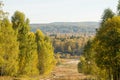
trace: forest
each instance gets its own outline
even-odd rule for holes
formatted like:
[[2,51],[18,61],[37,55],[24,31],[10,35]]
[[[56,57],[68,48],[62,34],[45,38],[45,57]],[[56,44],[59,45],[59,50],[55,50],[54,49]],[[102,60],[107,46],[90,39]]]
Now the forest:
[[[120,80],[120,0],[119,0],[116,8],[116,12],[109,8],[105,9],[103,13],[101,19],[103,19],[99,22],[57,22],[46,24],[30,24],[30,21],[23,12],[19,11],[15,11],[13,15],[9,17],[9,12],[5,12],[3,9],[4,5],[3,2],[0,2],[0,80]],[[11,19],[8,18],[11,17]]]

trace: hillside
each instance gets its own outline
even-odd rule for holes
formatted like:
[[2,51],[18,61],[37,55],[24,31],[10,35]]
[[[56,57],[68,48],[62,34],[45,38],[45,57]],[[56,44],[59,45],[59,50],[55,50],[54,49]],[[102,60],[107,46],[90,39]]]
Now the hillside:
[[99,22],[52,22],[54,23],[42,24],[31,24],[31,29],[34,33],[36,30],[37,29],[41,29],[44,33],[53,34],[59,33],[62,34],[66,34],[70,33],[75,34],[75,33],[90,34],[95,34],[96,30],[96,28],[100,27],[99,26]]

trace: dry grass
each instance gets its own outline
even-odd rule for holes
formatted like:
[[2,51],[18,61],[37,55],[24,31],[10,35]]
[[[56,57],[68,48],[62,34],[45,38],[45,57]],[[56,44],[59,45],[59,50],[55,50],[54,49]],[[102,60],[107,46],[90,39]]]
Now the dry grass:
[[58,66],[57,65],[52,74],[53,75],[51,79],[52,80],[82,80],[88,77],[82,74],[78,73],[77,69],[77,65],[79,61],[80,60],[74,59],[63,59],[61,64]]
[[13,78],[6,76],[2,77],[1,75],[0,80],[13,80]]

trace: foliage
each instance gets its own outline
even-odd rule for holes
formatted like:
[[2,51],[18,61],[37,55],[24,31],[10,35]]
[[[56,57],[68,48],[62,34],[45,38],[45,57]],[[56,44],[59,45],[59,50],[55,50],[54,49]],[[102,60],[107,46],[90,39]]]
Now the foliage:
[[19,42],[19,51],[20,49],[19,58],[19,75],[30,75],[28,76],[34,75],[38,75],[39,73],[42,74],[49,74],[51,71],[54,65],[55,65],[54,52],[50,39],[43,34],[42,31],[38,30],[37,31],[35,34],[30,32],[29,19],[26,19],[24,14],[22,12],[16,11],[12,17],[13,28],[15,31],[17,35],[17,38]]
[[[103,79],[114,80],[119,80],[120,78],[120,50],[119,52],[120,46],[119,48],[120,44],[120,16],[115,16],[115,12],[114,14],[111,9],[106,9],[104,12],[102,19],[101,25],[99,26],[102,26],[98,29],[95,37],[92,44],[93,46],[94,47],[90,46],[89,42],[88,42],[86,47],[85,48],[83,56],[86,59],[80,58],[82,59],[80,63],[78,65],[78,70],[84,73],[86,72],[85,69],[86,71],[85,67],[88,65],[85,66],[86,61],[89,60],[91,63],[91,59],[95,64],[98,72],[96,74],[100,73],[99,76],[100,77],[104,76],[103,77]],[[117,7],[118,11],[117,9],[118,12],[117,15],[119,15],[120,1],[119,2]],[[103,74],[105,75],[101,75],[101,73]],[[99,77],[98,79],[100,79]],[[101,72],[102,71],[104,72]],[[104,77],[105,76],[107,77]]]
[[19,50],[18,45],[19,47],[17,40],[17,36],[15,34],[13,28],[12,30],[12,26],[9,20],[7,19],[3,19],[0,24],[0,74],[2,75],[6,75],[13,76],[17,74],[18,70],[18,54]]
[[116,13],[112,12],[112,10],[108,8],[109,9],[105,9],[102,17],[102,21],[101,24],[105,24],[104,23],[108,18],[112,18],[115,14]]
[[[109,19],[105,22],[103,26],[101,26],[101,27],[97,33],[95,40],[96,45],[95,50],[97,53],[96,55],[97,59],[96,57],[96,62],[98,66],[105,69],[110,73],[108,73],[109,75],[110,80],[112,77],[111,75],[113,75],[113,78],[115,80],[118,80],[119,78],[118,74],[119,75],[120,73],[119,72],[120,60],[119,62],[120,58],[120,53],[119,55],[120,51],[119,53],[120,46],[119,48],[120,44],[120,16],[115,16],[117,17],[114,17],[110,19]],[[118,77],[115,79],[114,78],[114,77]]]
[[72,36],[74,35],[70,36],[72,35],[59,35],[55,36],[51,36],[53,44],[55,51],[54,49],[55,53],[58,53],[59,51],[59,53],[67,55],[68,54],[72,56],[78,55],[76,56],[78,56],[83,52],[83,48],[88,39],[92,37],[91,35],[90,37],[81,35],[76,36],[78,35]]
[[33,32],[29,32],[28,35],[28,40],[26,46],[27,44],[27,49],[26,53],[27,51],[26,58],[25,62],[26,61],[25,63],[27,64],[23,66],[25,66],[24,73],[25,74],[30,75],[28,76],[38,75],[39,73],[37,66],[38,68],[38,57],[37,50],[36,37],[34,33]]
[[117,10],[117,15],[120,15],[120,0],[118,1]]
[[[35,33],[37,34],[35,34],[32,32],[30,32],[29,18],[28,20],[23,13],[19,11],[16,11],[12,17],[12,21],[10,22],[7,18],[6,19],[4,15],[0,10],[1,15],[0,16],[1,20],[0,18],[0,72],[1,76],[37,76],[40,74],[38,73],[45,74],[49,74],[53,68],[55,64],[54,54],[54,50],[52,46],[52,44],[49,38],[44,35],[40,30]],[[1,7],[1,3],[0,5]]]
[[54,51],[50,40],[47,36],[43,36],[45,35],[39,30],[37,30],[36,35],[37,48],[38,56],[38,64],[39,62],[38,66],[40,74],[49,74],[49,71],[50,73],[53,68],[55,64],[54,53]]
[[19,74],[23,75],[26,74],[26,70],[25,72],[26,66],[24,65],[27,65],[27,54],[28,56],[27,48],[28,44],[27,46],[28,38],[27,39],[28,35],[29,29],[29,24],[27,20],[26,18],[25,20],[25,16],[22,12],[16,11],[12,17],[13,28],[15,31],[17,35],[17,38],[19,42],[19,51],[20,49],[19,56]]
[[79,73],[83,73],[89,75],[91,75],[96,78],[94,79],[98,79],[96,80],[101,79],[99,80],[104,79],[105,80],[107,75],[104,74],[106,73],[104,69],[102,70],[98,67],[95,61],[95,53],[93,47],[93,41],[89,40],[86,45],[85,45],[83,54],[80,56],[80,62],[78,64],[78,71]]

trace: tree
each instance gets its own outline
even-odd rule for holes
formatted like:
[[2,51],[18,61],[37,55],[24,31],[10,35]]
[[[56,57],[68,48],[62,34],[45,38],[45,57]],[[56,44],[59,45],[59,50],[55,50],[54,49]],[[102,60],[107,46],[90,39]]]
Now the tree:
[[83,53],[81,54],[80,58],[80,62],[78,64],[78,69],[79,73],[84,73],[85,74],[94,76],[94,79],[96,80],[100,79],[101,80],[106,80],[107,79],[106,70],[104,69],[100,69],[97,65],[95,60],[96,56],[95,57],[96,52],[94,51],[94,47],[97,47],[93,45],[95,44],[94,43],[93,40],[88,40],[88,41],[84,47]]
[[33,32],[29,32],[28,35],[28,40],[26,46],[27,50],[26,51],[25,61],[24,68],[24,72],[23,70],[24,74],[25,74],[29,76],[38,75],[39,74],[38,65],[38,57],[37,50],[36,37],[34,33]]
[[4,12],[3,10],[3,7],[4,5],[2,1],[0,1],[0,20],[4,20],[3,19],[8,17],[8,12]]
[[18,56],[19,48],[18,48],[19,46],[17,40],[17,36],[15,34],[13,28],[12,30],[12,26],[8,19],[3,19],[0,24],[1,25],[0,28],[0,53],[1,51],[0,56],[0,71],[1,75],[11,76],[15,76],[17,74],[18,70]]
[[109,18],[112,18],[115,14],[116,13],[112,12],[112,10],[108,8],[109,9],[105,9],[103,15],[102,16],[102,20],[101,25],[105,23],[104,22]]
[[120,15],[120,0],[118,1],[117,10],[117,15]]
[[28,40],[28,32],[30,31],[29,27],[30,29],[29,24],[29,19],[26,19],[24,14],[22,12],[16,11],[12,17],[12,20],[13,26],[12,26],[15,31],[16,35],[17,35],[17,39],[19,43],[19,51],[20,49],[19,56],[19,74],[23,75],[27,73],[23,72],[26,70],[23,70],[27,68],[26,67],[25,65],[27,65],[27,61],[26,63],[27,58],[26,60],[28,54],[27,49],[28,44],[27,46]]
[[86,67],[85,62],[85,57],[84,56],[80,56],[80,62],[78,64],[78,72],[81,73],[86,73],[86,72],[85,69],[86,71],[85,65]]
[[[78,67],[81,69],[78,69],[79,71],[85,73],[86,74],[91,74],[92,75],[97,73],[93,73],[96,71],[93,71],[93,67],[95,70],[96,66],[95,64],[94,66],[95,61],[94,60],[94,54],[92,46],[92,42],[93,41],[89,40],[88,41],[84,47],[83,53],[80,57],[80,61]],[[96,70],[97,70],[97,69],[96,68]],[[80,70],[81,70],[82,71],[80,71]]]
[[54,53],[54,51],[51,43],[49,38],[45,36],[44,35],[40,30],[37,30],[36,33],[36,39],[37,45],[38,59],[38,64],[39,62],[38,67],[41,75],[42,74],[49,74],[53,68],[55,64]]
[[109,75],[109,80],[111,80],[112,78],[111,74],[112,75],[113,75],[113,80],[119,80],[120,78],[120,53],[119,48],[120,50],[120,16],[115,16],[117,17],[110,18],[104,22],[106,23],[103,24],[103,26],[101,26],[96,35],[95,40],[95,51],[97,52],[96,55],[96,62],[99,67],[107,70]]
[[18,47],[19,45],[17,41],[17,36],[15,34],[14,30],[12,29],[12,25],[8,19],[8,17],[7,19],[8,13],[3,11],[2,7],[4,6],[3,2],[1,0],[0,3],[0,73],[2,77],[3,75],[10,76],[15,76],[17,74],[18,70],[18,55],[19,49]]
[[92,52],[92,42],[93,41],[89,40],[88,41],[84,47],[84,54],[83,54],[85,57],[87,61],[93,60],[92,59],[94,54]]

